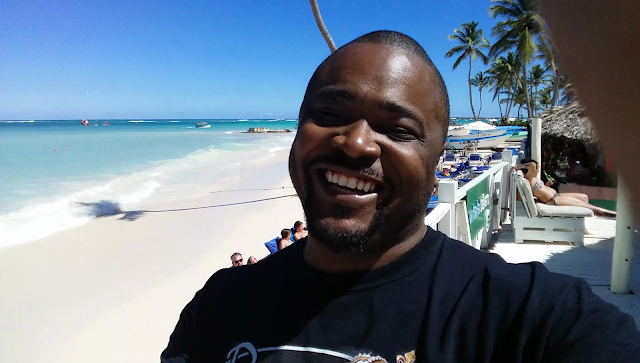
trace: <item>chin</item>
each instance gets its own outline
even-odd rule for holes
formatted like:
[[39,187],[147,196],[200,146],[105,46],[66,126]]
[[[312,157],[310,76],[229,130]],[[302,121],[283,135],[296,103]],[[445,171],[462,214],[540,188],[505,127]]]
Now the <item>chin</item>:
[[377,212],[369,222],[356,221],[347,219],[323,218],[315,219],[307,213],[307,223],[309,234],[319,243],[338,254],[358,254],[376,251],[380,248],[386,218],[384,212]]

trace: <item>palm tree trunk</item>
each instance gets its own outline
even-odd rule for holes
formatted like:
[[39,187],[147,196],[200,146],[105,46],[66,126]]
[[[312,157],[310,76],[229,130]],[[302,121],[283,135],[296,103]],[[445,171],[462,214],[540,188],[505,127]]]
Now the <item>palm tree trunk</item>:
[[498,92],[498,102],[500,114],[501,121],[503,118],[503,114],[500,99],[500,95]]
[[479,87],[479,95],[480,105],[478,113],[478,118],[480,118],[480,115],[482,107],[482,88]]
[[470,54],[469,57],[469,70],[468,77],[469,93],[471,109],[473,114],[474,121],[477,121],[477,119],[473,105],[472,98],[472,93],[471,78],[472,58]]
[[[506,113],[505,111],[507,119],[509,118],[510,112],[512,108],[513,104],[513,98],[516,90],[512,89],[508,99]],[[517,85],[517,80],[516,83]]]
[[319,10],[319,8],[316,0],[309,0],[314,17],[317,25],[331,52],[335,52],[336,48],[335,44],[329,33],[329,32],[325,25]]
[[522,104],[520,104],[519,107],[517,116],[518,120],[521,120],[521,114]]
[[522,71],[523,81],[522,79],[523,88],[527,110],[528,115],[528,119],[534,118],[533,117],[531,103],[531,101],[529,95],[528,84],[526,74],[527,76],[526,63],[523,56],[521,61],[522,65]]
[[555,66],[555,62],[552,61],[551,65],[554,76],[554,80],[553,97],[551,103],[551,107],[553,107],[557,106],[558,101],[559,97],[559,92],[560,76],[557,71]]

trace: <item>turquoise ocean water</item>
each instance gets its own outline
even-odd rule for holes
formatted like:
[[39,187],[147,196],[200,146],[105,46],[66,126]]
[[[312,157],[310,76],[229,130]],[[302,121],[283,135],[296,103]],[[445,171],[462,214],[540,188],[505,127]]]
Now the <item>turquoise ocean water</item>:
[[[241,158],[258,158],[275,151],[289,148],[294,134],[252,134],[240,133],[251,127],[295,130],[297,120],[108,120],[109,126],[102,126],[103,120],[89,120],[91,126],[80,126],[80,120],[38,120],[34,121],[0,121],[0,247],[40,238],[60,230],[84,223],[92,217],[83,213],[78,203],[91,203],[101,200],[109,200],[125,205],[138,202],[152,195],[161,188],[186,188],[191,180],[205,176],[213,180],[224,173],[232,173],[242,167]],[[211,128],[195,128],[195,122],[209,122]]]

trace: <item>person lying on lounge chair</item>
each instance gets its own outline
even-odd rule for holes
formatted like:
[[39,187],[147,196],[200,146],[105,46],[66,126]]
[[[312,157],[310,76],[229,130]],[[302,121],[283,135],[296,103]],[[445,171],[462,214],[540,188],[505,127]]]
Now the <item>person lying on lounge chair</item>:
[[547,185],[540,179],[537,178],[539,165],[535,160],[527,159],[523,159],[521,164],[510,169],[511,171],[518,170],[522,170],[526,179],[530,183],[533,194],[540,202],[548,205],[569,206],[578,206],[591,209],[596,216],[612,217],[616,217],[616,212],[595,206],[589,203],[589,198],[586,194],[578,193],[560,193]]

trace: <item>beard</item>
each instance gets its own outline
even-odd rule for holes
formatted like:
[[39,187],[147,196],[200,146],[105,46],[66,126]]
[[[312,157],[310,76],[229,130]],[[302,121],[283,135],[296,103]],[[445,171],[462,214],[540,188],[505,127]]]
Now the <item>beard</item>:
[[[370,224],[365,229],[347,229],[337,228],[331,225],[314,212],[319,209],[315,208],[316,203],[314,194],[310,193],[302,203],[306,218],[309,234],[315,238],[318,242],[336,253],[344,255],[362,253],[368,250],[368,248],[374,242],[379,240],[385,228],[388,213],[386,208],[376,211]],[[348,216],[352,209],[344,206],[339,206],[339,212],[340,216]]]
[[[382,207],[376,211],[369,225],[364,228],[339,228],[332,225],[318,213],[317,202],[311,182],[307,180],[305,187],[307,194],[304,198],[300,198],[305,215],[309,234],[322,245],[339,254],[346,255],[383,252],[401,242],[423,223],[432,189],[428,188],[429,181],[408,201],[395,204],[403,206],[397,211],[392,211],[388,205]],[[336,206],[338,215],[345,218],[353,213],[353,208],[345,206]]]

